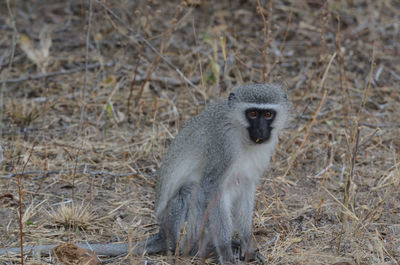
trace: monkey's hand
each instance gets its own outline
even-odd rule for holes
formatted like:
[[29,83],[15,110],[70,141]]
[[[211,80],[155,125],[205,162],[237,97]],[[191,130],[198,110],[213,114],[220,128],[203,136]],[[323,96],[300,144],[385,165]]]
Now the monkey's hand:
[[266,264],[265,262],[265,258],[261,252],[260,252],[258,248],[257,247],[253,253],[253,257],[251,258],[259,264],[265,265]]
[[241,255],[241,260],[253,262],[257,262],[255,263],[257,264],[265,265],[265,258],[261,252],[260,252],[258,248],[256,248],[249,252],[244,255]]
[[241,248],[240,240],[234,239],[232,241],[232,247],[234,254],[235,252],[235,257],[239,256],[241,261],[248,261],[252,262],[253,261],[257,263],[258,264],[265,265],[265,258],[258,248],[254,248],[251,250],[243,251]]

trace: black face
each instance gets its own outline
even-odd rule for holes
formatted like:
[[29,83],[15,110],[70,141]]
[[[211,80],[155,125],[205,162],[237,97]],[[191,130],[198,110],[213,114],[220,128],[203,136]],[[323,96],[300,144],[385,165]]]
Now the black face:
[[248,130],[250,138],[253,142],[259,144],[263,143],[269,139],[273,128],[271,125],[276,115],[276,111],[271,109],[249,109],[245,111],[246,117],[250,124]]

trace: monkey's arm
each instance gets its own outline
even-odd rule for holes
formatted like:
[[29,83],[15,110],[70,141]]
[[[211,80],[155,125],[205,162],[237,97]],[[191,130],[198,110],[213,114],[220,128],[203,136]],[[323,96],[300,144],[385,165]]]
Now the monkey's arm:
[[[75,244],[82,248],[93,251],[96,255],[103,256],[115,256],[124,255],[129,252],[129,243],[110,243],[104,244],[100,243],[96,244],[80,243]],[[48,245],[28,246],[24,246],[24,253],[32,252],[36,253],[40,253],[42,255],[49,255],[52,249],[58,245],[56,244],[52,244]],[[6,255],[17,254],[21,254],[21,250],[20,246],[15,248],[0,248],[0,256]]]

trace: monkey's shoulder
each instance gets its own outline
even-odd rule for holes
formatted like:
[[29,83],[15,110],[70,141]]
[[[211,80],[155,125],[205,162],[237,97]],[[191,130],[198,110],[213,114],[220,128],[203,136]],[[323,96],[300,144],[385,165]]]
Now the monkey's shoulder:
[[220,102],[215,103],[211,103],[203,110],[198,114],[190,118],[182,128],[183,129],[187,127],[197,127],[197,128],[206,126],[217,126],[221,120],[222,119],[226,118],[227,111],[228,107],[227,101],[225,100]]
[[194,148],[197,146],[201,146],[202,148],[207,147],[208,144],[220,146],[223,141],[224,133],[224,129],[230,121],[227,116],[228,115],[227,108],[227,104],[226,100],[221,102],[211,104],[202,111],[197,115],[190,118],[180,129],[171,146],[173,149],[175,145],[183,144],[190,145]]

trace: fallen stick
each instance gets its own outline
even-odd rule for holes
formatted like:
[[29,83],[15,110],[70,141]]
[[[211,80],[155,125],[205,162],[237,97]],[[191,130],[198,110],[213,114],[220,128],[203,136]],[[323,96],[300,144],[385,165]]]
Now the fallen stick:
[[358,123],[363,126],[369,127],[372,128],[396,128],[400,127],[400,124],[392,123],[394,124],[375,124],[364,122],[363,122]]
[[[7,179],[12,178],[16,176],[23,175],[21,176],[30,175],[37,175],[36,179],[39,178],[46,177],[53,174],[66,173],[70,173],[74,171],[73,167],[72,169],[66,169],[54,170],[46,172],[42,171],[36,170],[21,172],[12,173],[5,175],[0,176],[0,179]],[[108,171],[91,171],[84,169],[78,169],[74,172],[81,173],[86,173],[92,176],[101,175],[106,175],[112,177],[125,177],[134,175],[138,174],[133,172],[121,173],[112,173]]]
[[[78,72],[80,72],[83,70],[85,70],[85,66],[80,66],[82,67],[73,68],[68,70],[64,70],[53,72],[40,74],[32,75],[27,75],[22,77],[11,79],[0,80],[0,84],[6,83],[17,83],[31,80],[35,80],[61,75],[66,75]],[[87,65],[87,69],[91,69],[96,68],[101,66],[108,67],[115,65],[115,62],[112,62],[112,61],[105,64],[97,63],[95,63]]]
[[[95,244],[83,243],[75,243],[78,247],[93,251],[96,255],[101,256],[118,256],[127,254],[129,251],[129,243],[108,243],[104,244],[100,243]],[[24,246],[24,253],[40,253],[40,255],[49,255],[54,247],[58,246],[58,244],[49,244],[51,245],[31,246]],[[0,256],[9,255],[17,255],[21,254],[21,247],[16,247],[14,248],[0,248]]]

